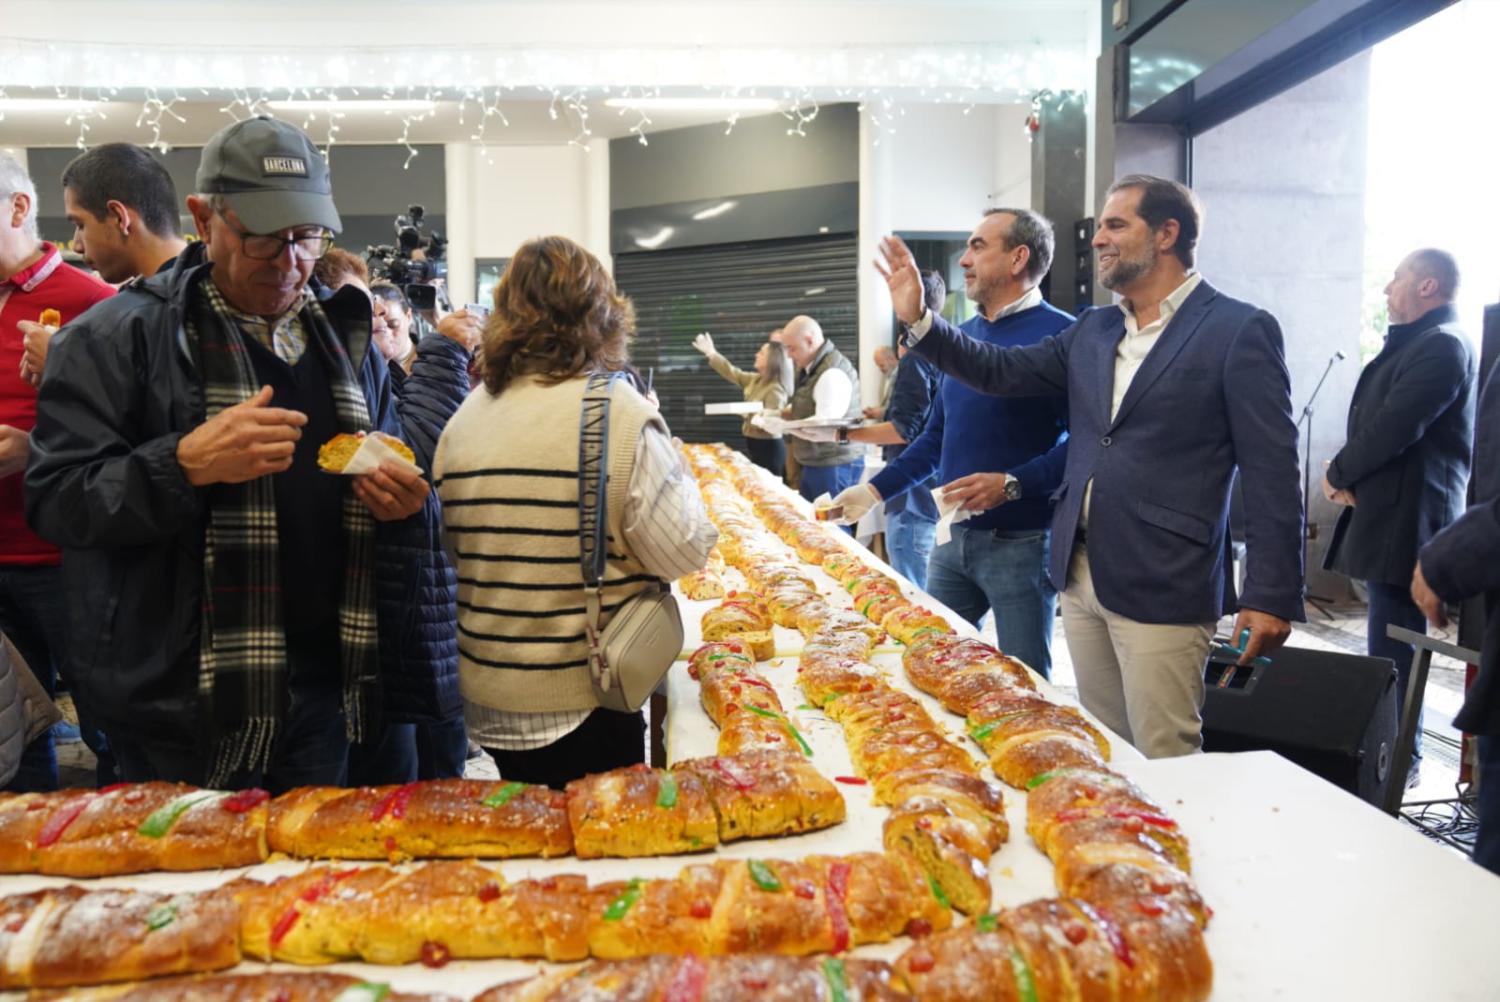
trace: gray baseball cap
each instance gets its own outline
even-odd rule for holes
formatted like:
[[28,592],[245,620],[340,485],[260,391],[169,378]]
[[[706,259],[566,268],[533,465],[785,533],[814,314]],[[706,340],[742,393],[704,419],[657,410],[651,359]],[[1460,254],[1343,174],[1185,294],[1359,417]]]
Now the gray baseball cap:
[[204,147],[196,177],[196,191],[205,194],[221,194],[250,233],[272,233],[295,226],[320,225],[336,233],[341,230],[341,221],[333,201],[328,163],[309,138],[299,128],[267,116],[258,116],[232,124],[214,135]]

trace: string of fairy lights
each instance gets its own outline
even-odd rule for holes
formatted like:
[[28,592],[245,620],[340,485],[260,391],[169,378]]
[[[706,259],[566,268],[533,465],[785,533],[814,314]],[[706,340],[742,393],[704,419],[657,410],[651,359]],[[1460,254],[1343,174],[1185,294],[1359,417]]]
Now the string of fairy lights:
[[0,111],[1,124],[10,106],[55,109],[79,148],[87,148],[98,125],[125,105],[135,112],[136,142],[163,152],[205,106],[232,120],[268,113],[296,121],[324,148],[335,146],[349,117],[341,104],[384,112],[391,124],[391,140],[407,149],[407,167],[419,154],[421,126],[452,115],[483,154],[503,141],[520,102],[544,102],[549,119],[565,124],[570,145],[590,150],[601,107],[627,121],[626,133],[646,145],[653,124],[651,102],[680,96],[723,105],[725,134],[732,133],[748,100],[759,100],[754,113],[779,112],[790,136],[805,137],[827,102],[854,102],[880,138],[894,134],[913,104],[958,104],[966,115],[981,104],[1032,102],[1028,133],[1036,131],[1049,101],[1082,100],[1090,73],[1083,54],[1025,45],[933,45],[907,50],[853,46],[843,49],[689,48],[573,51],[558,49],[351,50],[328,54],[226,49],[201,59],[101,43],[68,46],[51,42],[0,40],[0,82]]

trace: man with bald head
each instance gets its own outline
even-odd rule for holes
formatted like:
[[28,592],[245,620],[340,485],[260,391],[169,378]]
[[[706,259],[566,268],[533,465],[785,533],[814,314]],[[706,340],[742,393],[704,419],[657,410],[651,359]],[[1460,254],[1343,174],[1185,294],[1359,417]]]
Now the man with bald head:
[[[1427,620],[1409,590],[1420,549],[1463,512],[1472,451],[1475,410],[1475,361],[1452,304],[1460,276],[1454,257],[1443,250],[1428,248],[1414,251],[1400,263],[1385,290],[1390,323],[1382,349],[1361,372],[1350,406],[1346,442],[1329,465],[1322,485],[1327,499],[1346,506],[1338,519],[1324,566],[1364,582],[1368,592],[1367,651],[1372,656],[1391,658],[1398,669],[1398,696],[1404,700],[1412,662],[1413,647],[1386,636],[1391,623],[1421,633]],[[1411,776],[1414,780],[1422,750],[1422,732],[1419,726]]]
[[[795,316],[778,336],[797,371],[793,396],[783,415],[792,419],[841,419],[851,424],[861,419],[859,377],[853,364],[826,339],[819,324],[809,316]],[[810,501],[824,494],[834,496],[861,479],[864,463],[861,447],[844,441],[809,441],[794,437],[791,451],[801,467],[800,493]]]

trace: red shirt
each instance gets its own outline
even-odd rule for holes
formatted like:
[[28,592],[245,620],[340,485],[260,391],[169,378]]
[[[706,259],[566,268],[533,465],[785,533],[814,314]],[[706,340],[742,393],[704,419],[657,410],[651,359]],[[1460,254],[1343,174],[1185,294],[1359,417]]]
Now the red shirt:
[[[17,325],[19,321],[39,321],[42,310],[50,308],[59,311],[64,325],[115,291],[110,285],[65,263],[56,247],[45,242],[41,259],[0,283],[0,422],[29,432],[35,425],[37,391],[18,374],[23,353],[23,336]],[[59,564],[61,551],[34,534],[24,522],[23,472],[0,478],[0,564],[38,566]]]

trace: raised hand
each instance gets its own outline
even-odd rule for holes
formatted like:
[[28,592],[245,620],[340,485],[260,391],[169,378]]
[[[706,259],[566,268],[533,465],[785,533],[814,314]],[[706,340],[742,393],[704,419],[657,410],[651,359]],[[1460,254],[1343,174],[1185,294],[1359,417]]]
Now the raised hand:
[[923,289],[920,272],[913,256],[902,240],[894,236],[883,237],[878,246],[879,254],[874,263],[876,269],[886,281],[890,294],[894,311],[903,323],[912,324],[920,320],[924,312]]
[[702,332],[696,336],[692,343],[693,347],[706,356],[711,356],[716,353],[714,343],[711,335],[707,332]]

